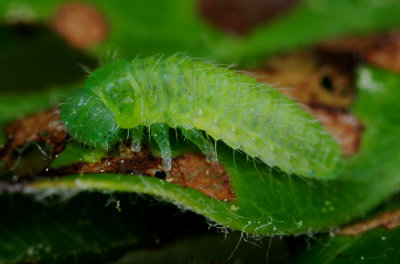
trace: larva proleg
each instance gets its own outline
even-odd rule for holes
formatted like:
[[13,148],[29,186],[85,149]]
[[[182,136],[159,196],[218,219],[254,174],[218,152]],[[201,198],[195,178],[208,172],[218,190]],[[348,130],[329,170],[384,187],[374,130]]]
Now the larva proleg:
[[163,158],[163,166],[166,170],[170,170],[171,168],[172,157],[170,144],[169,139],[169,127],[167,124],[163,123],[155,123],[150,126],[151,134],[152,139],[154,139],[160,149],[162,160]]
[[206,156],[207,160],[211,162],[216,162],[218,161],[217,154],[213,145],[212,143],[205,138],[202,134],[202,132],[195,128],[188,129],[182,128],[184,127],[179,127],[184,137],[195,144]]
[[259,83],[250,77],[222,67],[177,56],[171,56],[164,59],[152,57],[135,59],[131,62],[124,60],[115,61],[100,68],[90,75],[84,89],[73,92],[61,107],[61,116],[70,134],[79,141],[91,146],[106,148],[122,140],[123,134],[128,136],[132,143],[132,149],[138,151],[145,126],[150,128],[151,137],[160,148],[165,169],[169,169],[172,157],[168,136],[168,128],[180,129],[184,137],[195,144],[212,162],[217,160],[214,144],[207,139],[206,135],[216,140],[221,140],[234,149],[239,149],[273,167],[277,167],[289,174],[296,174],[300,176],[320,178],[331,178],[335,176],[334,171],[343,157],[336,141],[307,113],[294,102],[267,85]]
[[127,139],[131,139],[131,149],[135,152],[139,152],[141,148],[141,144],[143,136],[143,126],[137,126],[137,127],[130,129],[128,129],[128,132]]

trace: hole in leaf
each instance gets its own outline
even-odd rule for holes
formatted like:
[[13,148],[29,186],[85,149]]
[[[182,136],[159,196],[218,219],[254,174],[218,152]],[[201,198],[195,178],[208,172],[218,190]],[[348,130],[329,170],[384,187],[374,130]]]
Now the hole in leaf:
[[332,79],[328,76],[324,76],[321,80],[321,84],[327,91],[332,92],[333,90],[333,83]]
[[165,180],[167,176],[165,172],[163,171],[158,171],[155,173],[155,177],[162,180]]

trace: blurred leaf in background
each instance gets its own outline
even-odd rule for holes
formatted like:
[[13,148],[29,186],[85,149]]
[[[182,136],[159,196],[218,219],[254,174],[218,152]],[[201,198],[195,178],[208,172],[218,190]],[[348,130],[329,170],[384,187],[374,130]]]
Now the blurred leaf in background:
[[[30,138],[48,138],[45,134],[26,135],[30,128],[19,128],[18,140],[25,143],[18,148],[5,151],[14,134],[1,134],[0,146],[7,144],[0,152],[0,200],[1,214],[0,239],[0,263],[50,262],[72,262],[163,263],[167,261],[179,263],[194,261],[241,263],[293,263],[355,263],[367,261],[398,262],[398,229],[374,229],[356,236],[328,236],[326,232],[335,233],[337,227],[352,221],[361,221],[373,208],[387,200],[391,211],[399,207],[390,199],[400,188],[398,165],[400,161],[399,120],[400,74],[376,67],[360,64],[371,63],[371,55],[359,51],[369,42],[368,50],[390,50],[388,58],[396,62],[396,38],[391,39],[384,45],[378,41],[371,41],[369,34],[392,34],[400,25],[400,2],[396,0],[327,0],[283,1],[278,4],[273,1],[175,0],[128,1],[11,1],[0,1],[0,126],[8,128],[16,120],[41,110],[55,109],[70,91],[83,86],[87,73],[109,60],[159,54],[185,53],[190,56],[211,59],[218,63],[235,63],[241,69],[262,64],[270,56],[315,45],[335,37],[364,36],[352,46],[353,40],[333,43],[328,53],[333,58],[344,57],[352,61],[350,70],[343,70],[357,91],[356,99],[350,110],[323,105],[327,113],[350,112],[358,118],[363,127],[360,146],[356,154],[348,158],[338,181],[312,181],[278,172],[218,143],[219,160],[228,174],[230,183],[220,185],[214,181],[214,196],[198,190],[204,186],[181,186],[168,182],[153,165],[148,176],[139,176],[121,163],[130,161],[122,147],[106,153],[85,147],[67,138],[60,153],[53,157],[54,145],[45,145]],[[195,147],[172,134],[174,155],[179,156],[193,151]],[[322,71],[321,85],[332,90],[334,79]],[[292,76],[309,64],[298,63],[292,68],[288,63],[283,66]],[[6,156],[29,168],[22,170],[6,163]],[[114,171],[101,172],[107,161],[118,163]],[[157,160],[158,150],[148,142],[152,160]],[[219,187],[234,196],[217,199]],[[277,88],[284,87],[286,79],[278,80]],[[309,73],[312,77],[321,65],[317,64]],[[285,236],[283,240],[264,236],[269,235]],[[308,234],[293,240],[288,235]],[[229,232],[226,240],[217,231]],[[304,239],[313,239],[309,250]],[[374,58],[383,59],[379,52]]]

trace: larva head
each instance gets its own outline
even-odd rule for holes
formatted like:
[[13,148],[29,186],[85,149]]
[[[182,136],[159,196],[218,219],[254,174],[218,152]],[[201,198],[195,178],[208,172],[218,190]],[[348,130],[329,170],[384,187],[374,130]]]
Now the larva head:
[[111,112],[98,97],[97,97],[89,90],[81,89],[71,93],[62,106],[60,111],[61,117],[65,124],[70,135],[78,141],[93,147],[98,147],[107,148],[118,140],[121,129],[119,129]]

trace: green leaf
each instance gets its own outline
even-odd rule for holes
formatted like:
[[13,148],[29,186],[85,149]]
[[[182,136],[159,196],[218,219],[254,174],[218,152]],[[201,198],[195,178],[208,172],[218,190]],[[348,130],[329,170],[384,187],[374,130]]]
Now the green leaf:
[[226,59],[236,58],[241,59],[253,58],[258,60],[261,55],[269,55],[287,50],[291,50],[313,44],[332,38],[350,35],[367,34],[398,26],[400,23],[400,18],[396,14],[400,8],[400,2],[395,0],[374,1],[364,0],[305,0],[292,11],[269,24],[256,29],[254,32],[244,39],[239,41],[232,46],[220,46],[218,50],[221,54],[216,53]]
[[[56,106],[64,98],[69,89],[74,89],[69,87],[61,88],[55,88],[50,90],[46,92],[38,93],[25,93],[23,96],[19,95],[0,95],[0,110],[2,114],[0,116],[0,127],[12,121],[32,113],[36,111],[47,109]],[[29,101],[29,104],[26,102]]]
[[[378,1],[362,0],[324,0],[320,1],[310,0],[304,1],[288,13],[268,24],[257,28],[244,38],[233,37],[212,28],[198,13],[196,9],[197,0],[176,0],[164,1],[160,0],[142,1],[121,1],[94,0],[85,2],[92,3],[104,14],[111,27],[111,33],[107,41],[93,50],[97,53],[109,54],[110,50],[115,49],[125,57],[132,57],[140,54],[145,56],[160,53],[171,54],[177,52],[185,52],[193,56],[198,56],[216,59],[221,62],[236,63],[243,60],[260,59],[260,55],[266,55],[315,43],[330,38],[344,35],[369,33],[392,28],[400,24],[398,13],[400,2],[396,0],[382,0]],[[22,20],[46,22],[51,18],[58,5],[65,1],[18,1],[1,1],[0,6],[0,18],[4,21]]]
[[49,168],[57,168],[80,162],[87,162],[91,163],[98,162],[106,154],[104,150],[91,148],[83,148],[75,142],[71,142],[69,145],[68,143],[62,153],[58,154],[54,160],[49,166]]
[[[359,94],[355,109],[365,126],[361,149],[359,153],[347,161],[340,179],[336,181],[313,181],[283,174],[255,161],[248,160],[244,154],[236,153],[222,144],[218,144],[218,154],[220,163],[224,166],[231,178],[236,200],[229,202],[219,201],[190,188],[185,188],[151,177],[131,175],[97,174],[71,175],[52,180],[44,179],[29,184],[29,191],[54,191],[67,189],[125,191],[151,194],[173,202],[203,215],[221,225],[252,234],[299,234],[334,227],[364,215],[372,208],[398,190],[400,183],[397,170],[400,159],[400,140],[397,136],[400,132],[399,124],[390,122],[385,118],[374,118],[362,110],[368,106],[376,113],[383,112],[388,108],[397,109],[396,100],[388,100],[381,104],[371,105],[370,90],[363,85],[363,71],[369,72],[374,81],[380,83],[382,88],[373,94],[374,101],[385,100],[387,93],[393,98],[400,98],[400,92],[397,87],[400,83],[400,75],[369,68],[362,68],[359,72]],[[188,151],[188,144],[180,141],[173,147],[176,152]]]
[[378,228],[356,236],[344,235],[338,235],[333,237],[327,236],[318,239],[318,243],[314,243],[311,247],[300,254],[287,263],[309,263],[328,264],[351,263],[400,263],[400,252],[398,247],[400,243],[400,228],[397,228],[390,230],[382,228]]
[[253,242],[251,238],[249,241],[241,241],[247,238],[241,238],[241,233],[235,232],[234,233],[213,235],[206,235],[180,241],[173,243],[157,250],[147,249],[138,250],[129,252],[116,262],[117,264],[140,263],[154,264],[159,263],[176,263],[174,264],[185,263],[250,263],[254,264],[258,263],[263,264],[267,262],[271,264],[280,263],[288,256],[288,250],[284,242],[277,238],[260,238]]
[[[9,94],[0,95],[0,129],[10,122],[32,113],[36,111],[47,109],[55,106],[65,97],[65,93],[67,92],[69,87],[62,88],[58,88],[50,89],[48,91],[40,93],[30,92],[23,95]],[[4,145],[7,139],[5,134],[4,134],[3,130],[0,130],[0,148]]]
[[[94,60],[85,53],[81,51],[68,46],[53,32],[43,26],[9,25],[0,25],[0,121],[0,128],[8,123],[15,120],[37,111],[57,106],[65,97],[68,92],[74,89],[81,87],[81,81],[86,74],[82,68],[82,64],[86,67],[93,67],[95,64]],[[0,137],[0,146],[2,146],[6,140],[4,135],[1,130]]]
[[[400,227],[388,229],[382,227],[383,224],[394,223],[398,220],[396,211],[400,208],[400,197],[398,193],[386,201],[368,215],[367,220],[361,220],[361,223],[356,223],[357,227],[350,226],[354,231],[349,233],[356,231],[361,231],[359,228],[363,222],[365,227],[370,228],[359,234],[355,235],[333,234],[329,235],[325,234],[315,237],[315,241],[313,241],[305,248],[297,250],[297,253],[291,256],[286,263],[323,263],[327,264],[340,263],[399,263],[400,255],[398,248],[400,237]],[[381,214],[385,214],[384,218]],[[368,225],[365,221],[369,222]]]
[[71,199],[70,198],[74,193],[66,192],[57,197],[49,197],[44,193],[35,196],[9,195],[0,195],[0,203],[2,214],[0,221],[0,263],[18,263],[35,262],[46,263],[97,262],[102,263],[116,259],[128,250],[138,250],[168,243],[173,239],[187,237],[208,232],[208,227],[201,217],[188,213],[182,214],[175,207],[157,203],[144,197],[131,196],[119,194],[102,195],[98,194],[83,193]]

